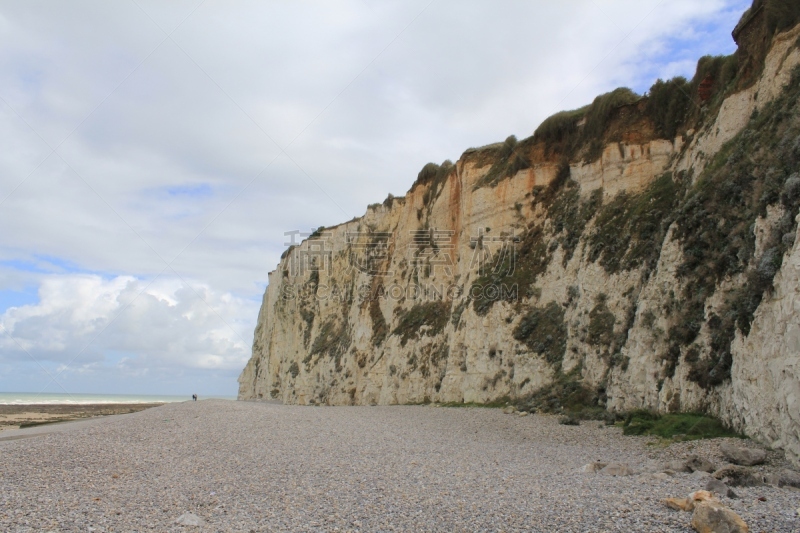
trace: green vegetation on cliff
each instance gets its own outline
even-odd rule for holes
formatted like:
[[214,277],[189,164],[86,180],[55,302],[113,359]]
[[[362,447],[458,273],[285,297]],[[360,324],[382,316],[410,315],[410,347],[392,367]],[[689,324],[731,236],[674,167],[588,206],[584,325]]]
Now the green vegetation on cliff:
[[546,413],[564,414],[572,420],[582,419],[587,420],[606,420],[613,423],[614,415],[606,411],[603,404],[605,392],[586,385],[581,379],[581,367],[576,367],[567,373],[557,371],[553,381],[549,384],[524,397],[517,399],[514,403],[519,410],[526,411],[535,411]]
[[559,370],[566,351],[567,330],[564,320],[564,312],[562,307],[553,301],[543,308],[534,307],[523,316],[513,333],[514,339],[524,343],[532,350],[545,358],[545,360]]
[[[571,260],[588,223],[592,220],[602,204],[603,189],[594,190],[585,201],[580,198],[580,186],[572,179],[568,178],[553,200],[547,206],[547,214],[552,225],[555,238],[561,247],[563,252],[562,263],[564,267]],[[568,165],[565,171],[569,172]]]
[[379,295],[383,292],[383,288],[382,284],[377,284],[375,290],[370,294],[369,311],[372,324],[373,335],[372,340],[374,346],[378,346],[383,343],[389,332],[389,329],[382,311],[380,305]]
[[526,151],[524,146],[518,146],[518,142],[516,137],[512,135],[507,138],[492,154],[493,164],[487,173],[475,184],[474,190],[486,186],[493,186],[501,180],[515,175],[520,171],[530,167],[530,163],[528,159],[524,154]]
[[621,193],[599,210],[594,226],[588,237],[589,259],[600,263],[608,273],[613,274],[623,270],[630,270],[644,266],[648,272],[655,268],[666,233],[676,214],[678,188],[675,183],[671,174],[664,174],[653,182],[642,192],[638,194]]
[[[551,259],[547,246],[547,235],[540,225],[531,225],[517,240],[515,246],[507,248],[496,264],[485,266],[484,271],[473,283],[470,292],[474,311],[480,316],[485,316],[497,301],[517,302],[535,295],[533,284],[537,276],[545,272]],[[475,246],[483,246],[480,237]]]
[[[678,211],[675,236],[682,244],[684,259],[677,272],[686,286],[675,310],[675,325],[669,330],[674,342],[670,349],[673,359],[680,355],[680,346],[687,346],[694,341],[706,320],[710,331],[710,357],[698,359],[692,363],[690,378],[706,388],[717,386],[729,378],[732,361],[730,347],[737,329],[747,336],[755,312],[765,293],[771,290],[773,278],[781,266],[784,254],[793,245],[800,199],[800,127],[797,121],[800,92],[800,68],[798,68],[781,96],[753,115],[746,128],[723,148],[699,178]],[[726,293],[724,306],[719,314],[704,317],[704,302],[714,294],[722,280],[742,278],[735,288]],[[770,213],[775,220],[762,240],[762,252],[756,255],[756,222]]]
[[409,339],[418,338],[422,335],[429,336],[435,336],[442,332],[450,318],[450,302],[446,301],[434,301],[418,304],[407,310],[400,311],[398,324],[392,333],[401,337],[401,345],[405,346]]
[[[678,77],[666,81],[658,79],[643,97],[626,88],[620,88],[597,97],[591,104],[575,110],[559,112],[545,119],[535,131],[531,142],[527,139],[519,144],[521,148],[536,143],[544,143],[546,153],[559,154],[570,161],[579,158],[589,161],[598,160],[606,144],[623,141],[623,133],[639,132],[641,136],[653,135],[658,138],[673,139],[686,130],[700,126],[704,116],[713,116],[713,113],[703,113],[704,106],[716,110],[723,99],[735,88],[738,74],[738,53],[730,56],[704,57],[698,61],[695,75],[691,81]],[[495,184],[501,174],[479,184]],[[523,158],[525,151],[518,148],[515,152],[516,156]],[[527,168],[523,163],[519,163],[520,168]]]
[[427,186],[423,201],[426,207],[430,207],[432,201],[437,197],[450,174],[455,171],[455,166],[450,160],[446,160],[441,165],[431,162],[423,166],[411,188],[412,192],[417,186]]
[[586,160],[593,160],[599,157],[606,143],[605,138],[607,130],[612,118],[616,115],[619,108],[637,103],[642,97],[627,88],[620,88],[599,96],[589,105],[577,110],[558,113],[545,120],[536,130],[534,134],[534,141],[543,142],[552,147],[565,156],[571,158],[579,153],[582,148],[587,147]]
[[351,340],[350,336],[345,325],[341,324],[336,318],[332,317],[325,322],[320,329],[318,335],[314,341],[307,356],[302,362],[309,365],[314,355],[322,355],[326,354],[330,357],[334,358],[337,368],[344,353],[349,349]]

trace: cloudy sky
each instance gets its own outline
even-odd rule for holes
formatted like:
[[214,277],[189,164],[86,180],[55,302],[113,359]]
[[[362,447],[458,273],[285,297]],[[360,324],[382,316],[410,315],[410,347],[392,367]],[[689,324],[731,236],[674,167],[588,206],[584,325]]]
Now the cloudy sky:
[[405,193],[426,161],[456,160],[465,149],[502,140],[510,134],[526,138],[550,113],[587,104],[598,94],[623,85],[643,93],[658,77],[691,76],[700,55],[731,53],[735,48],[729,33],[750,0],[596,0],[479,2],[447,0],[289,2],[100,0],[90,1],[0,2],[0,289],[0,391],[236,394],[236,377],[247,360],[261,295],[285,245],[284,232],[338,223],[364,213],[367,204]]

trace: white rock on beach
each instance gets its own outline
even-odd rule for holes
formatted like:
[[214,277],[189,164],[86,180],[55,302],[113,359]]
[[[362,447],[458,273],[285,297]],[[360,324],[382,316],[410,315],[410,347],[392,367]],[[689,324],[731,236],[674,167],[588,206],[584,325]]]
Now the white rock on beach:
[[205,524],[204,520],[200,517],[192,513],[187,512],[181,515],[175,522],[177,524],[187,526],[201,526]]
[[720,445],[720,450],[726,459],[735,464],[745,466],[754,466],[764,463],[766,459],[766,451],[754,448],[749,448],[728,442],[725,442]]
[[581,469],[581,472],[586,473],[590,473],[594,474],[603,469],[606,465],[606,463],[598,462],[595,462],[584,465]]

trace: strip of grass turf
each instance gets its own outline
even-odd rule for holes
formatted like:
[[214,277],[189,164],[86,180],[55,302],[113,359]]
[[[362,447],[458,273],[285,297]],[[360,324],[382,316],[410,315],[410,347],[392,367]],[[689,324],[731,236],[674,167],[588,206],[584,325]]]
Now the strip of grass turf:
[[745,438],[744,436],[727,427],[718,419],[697,413],[678,413],[661,415],[647,411],[633,411],[627,415],[623,424],[623,434],[628,435],[653,435],[668,439],[678,437],[688,440],[703,439],[723,437],[732,437]]

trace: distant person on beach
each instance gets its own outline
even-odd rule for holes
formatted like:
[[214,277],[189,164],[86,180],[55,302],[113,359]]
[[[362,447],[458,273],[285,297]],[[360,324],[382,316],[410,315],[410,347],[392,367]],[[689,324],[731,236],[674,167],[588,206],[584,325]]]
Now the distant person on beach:
[[197,401],[198,398],[197,394],[193,394],[192,397],[193,401]]

